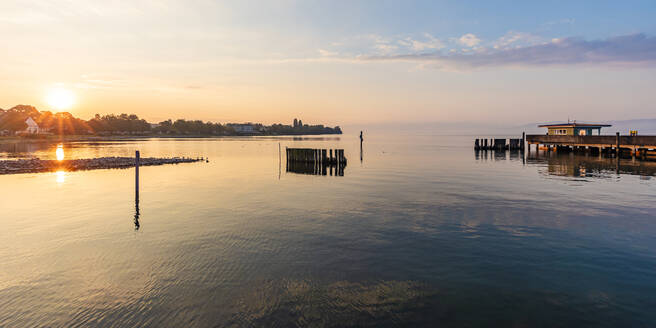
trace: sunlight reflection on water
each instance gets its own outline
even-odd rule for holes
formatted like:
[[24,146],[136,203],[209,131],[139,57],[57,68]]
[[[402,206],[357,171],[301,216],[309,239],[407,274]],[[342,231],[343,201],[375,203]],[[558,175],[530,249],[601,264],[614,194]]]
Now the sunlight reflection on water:
[[59,144],[56,149],[56,158],[58,161],[62,161],[65,158],[64,153],[63,145],[61,144]]

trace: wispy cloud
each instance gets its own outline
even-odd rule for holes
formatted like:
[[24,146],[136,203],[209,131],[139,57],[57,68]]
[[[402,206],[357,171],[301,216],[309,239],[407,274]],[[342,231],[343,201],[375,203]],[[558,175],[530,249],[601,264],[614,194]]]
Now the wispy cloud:
[[333,57],[339,55],[339,53],[335,51],[331,51],[323,49],[318,49],[319,54],[323,57]]
[[538,36],[529,33],[510,31],[503,36],[497,39],[492,46],[495,49],[499,49],[516,48],[541,44],[545,43],[544,39]]
[[390,56],[359,56],[358,59],[364,61],[403,61],[427,64],[439,68],[469,69],[473,68],[515,66],[530,66],[534,67],[556,65],[594,65],[605,64],[635,66],[656,65],[656,37],[639,34],[634,34],[599,40],[586,40],[579,38],[570,38],[554,39],[540,44],[516,47],[506,46],[518,40],[508,39],[501,43],[505,47],[485,48],[475,52],[453,52],[449,53],[437,52],[426,54],[406,54]]
[[467,33],[459,38],[458,40],[460,44],[470,47],[474,47],[478,45],[481,41],[477,36],[471,33]]
[[425,40],[420,40],[409,37],[398,41],[398,43],[415,51],[433,50],[437,50],[441,49],[445,47],[444,43],[440,40],[428,33],[424,33]]

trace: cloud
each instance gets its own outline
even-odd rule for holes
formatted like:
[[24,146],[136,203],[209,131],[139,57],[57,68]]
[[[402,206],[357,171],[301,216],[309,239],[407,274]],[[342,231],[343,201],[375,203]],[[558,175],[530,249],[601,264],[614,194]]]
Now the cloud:
[[409,37],[405,39],[397,41],[402,45],[410,48],[415,51],[434,50],[438,50],[444,48],[445,46],[442,41],[434,37],[430,34],[427,33],[423,35],[426,37],[425,41],[416,40]]
[[481,41],[480,39],[473,34],[469,33],[467,33],[459,38],[458,41],[459,43],[469,47],[474,47],[478,45]]
[[379,52],[384,53],[391,53],[397,50],[398,48],[398,46],[385,43],[377,43],[375,46],[375,47]]
[[436,52],[428,54],[410,54],[390,56],[359,56],[358,60],[371,61],[402,61],[428,64],[440,68],[470,69],[474,68],[512,66],[536,67],[554,65],[606,65],[647,66],[656,65],[656,37],[639,34],[634,34],[605,39],[588,41],[580,38],[566,38],[556,39],[539,44],[520,47],[507,47],[467,53],[448,53]]
[[333,57],[339,55],[339,53],[337,52],[327,50],[323,49],[318,49],[319,54],[323,57]]
[[518,47],[532,45],[536,45],[544,42],[544,40],[538,36],[528,33],[510,31],[503,36],[496,40],[493,45],[493,49],[504,49],[512,47]]

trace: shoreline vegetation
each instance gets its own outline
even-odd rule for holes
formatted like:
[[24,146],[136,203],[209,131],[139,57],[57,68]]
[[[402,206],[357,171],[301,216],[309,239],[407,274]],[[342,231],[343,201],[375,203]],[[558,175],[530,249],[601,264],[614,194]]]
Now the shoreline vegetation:
[[6,110],[0,109],[0,140],[11,140],[69,138],[94,140],[121,137],[191,137],[242,136],[281,136],[342,134],[340,126],[330,127],[322,125],[312,125],[304,124],[300,119],[295,119],[291,125],[279,124],[265,125],[258,123],[216,123],[207,121],[178,119],[174,121],[170,119],[157,123],[150,123],[134,114],[104,115],[97,114],[90,120],[79,119],[67,112],[54,113],[47,111],[40,111],[33,106],[25,105],[18,105]]

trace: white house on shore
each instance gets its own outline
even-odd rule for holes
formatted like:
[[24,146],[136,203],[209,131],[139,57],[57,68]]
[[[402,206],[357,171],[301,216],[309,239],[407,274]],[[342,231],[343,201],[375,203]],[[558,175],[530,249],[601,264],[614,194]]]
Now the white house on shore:
[[31,134],[38,134],[42,131],[41,130],[36,122],[30,117],[28,117],[25,122],[27,124],[27,128],[24,131],[24,133]]
[[256,134],[261,133],[255,124],[251,123],[239,124],[231,123],[226,124],[231,127],[235,130],[235,132],[242,134]]

